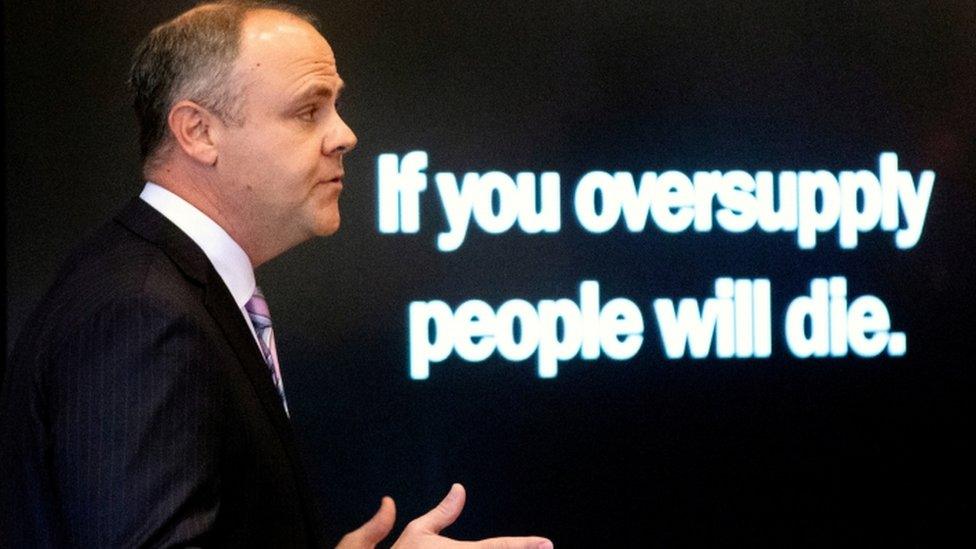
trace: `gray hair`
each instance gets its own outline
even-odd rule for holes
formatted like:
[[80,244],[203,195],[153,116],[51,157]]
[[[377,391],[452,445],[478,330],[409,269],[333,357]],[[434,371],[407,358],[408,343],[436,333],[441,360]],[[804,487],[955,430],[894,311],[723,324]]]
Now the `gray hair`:
[[133,104],[140,127],[140,151],[144,169],[157,162],[169,143],[168,116],[173,104],[181,100],[191,100],[210,110],[224,122],[239,125],[243,123],[242,102],[243,83],[235,81],[231,74],[238,56],[242,23],[249,12],[260,9],[269,9],[291,14],[318,28],[318,19],[304,9],[283,3],[248,0],[242,1],[226,0],[202,4],[154,28],[135,50],[128,83],[133,96]]

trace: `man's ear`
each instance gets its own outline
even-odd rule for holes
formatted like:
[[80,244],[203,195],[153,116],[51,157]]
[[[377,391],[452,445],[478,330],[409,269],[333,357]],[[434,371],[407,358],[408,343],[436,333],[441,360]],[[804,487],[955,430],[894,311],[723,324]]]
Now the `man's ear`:
[[203,164],[210,166],[215,165],[218,156],[214,138],[214,124],[219,122],[217,118],[205,108],[192,101],[183,100],[176,103],[170,110],[168,118],[168,124],[176,142],[185,154]]

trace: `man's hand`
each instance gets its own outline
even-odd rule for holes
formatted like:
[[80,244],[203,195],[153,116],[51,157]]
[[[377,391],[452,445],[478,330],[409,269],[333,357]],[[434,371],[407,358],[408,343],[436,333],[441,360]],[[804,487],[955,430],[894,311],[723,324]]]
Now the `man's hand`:
[[[461,542],[439,535],[440,531],[454,522],[460,514],[465,502],[465,489],[459,484],[454,484],[447,495],[434,509],[410,522],[394,544],[393,549],[459,548],[480,549],[552,549],[553,545],[549,540],[539,537],[507,537],[491,538],[475,542]],[[393,500],[388,497],[384,497],[378,512],[360,528],[344,536],[338,545],[338,549],[371,549],[389,533],[395,520],[395,508]]]

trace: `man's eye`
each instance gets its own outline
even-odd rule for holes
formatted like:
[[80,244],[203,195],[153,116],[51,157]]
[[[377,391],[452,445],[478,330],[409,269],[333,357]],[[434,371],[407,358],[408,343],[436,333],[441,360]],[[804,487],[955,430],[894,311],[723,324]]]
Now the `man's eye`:
[[313,107],[303,111],[299,114],[299,118],[305,121],[309,121],[309,122],[313,121],[318,110],[319,109]]

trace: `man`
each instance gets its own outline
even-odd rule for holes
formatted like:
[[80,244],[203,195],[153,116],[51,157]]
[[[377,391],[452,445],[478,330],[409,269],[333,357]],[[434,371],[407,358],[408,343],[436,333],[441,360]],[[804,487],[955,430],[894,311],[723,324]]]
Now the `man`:
[[[24,329],[3,385],[1,546],[201,546],[322,547],[325,543],[293,439],[285,389],[266,302],[255,284],[253,269],[313,236],[332,235],[339,227],[344,155],[356,145],[356,138],[334,107],[343,85],[330,47],[307,14],[290,6],[247,3],[204,4],[154,29],[137,51],[131,75],[147,183],[139,196],[75,252]],[[456,519],[464,503],[464,489],[455,484],[439,506],[407,525],[395,547],[449,546],[458,543],[437,534]],[[392,499],[385,497],[375,517],[340,541],[341,547],[372,547],[390,533],[395,515]],[[479,542],[481,546],[552,547],[544,538],[501,538]]]

